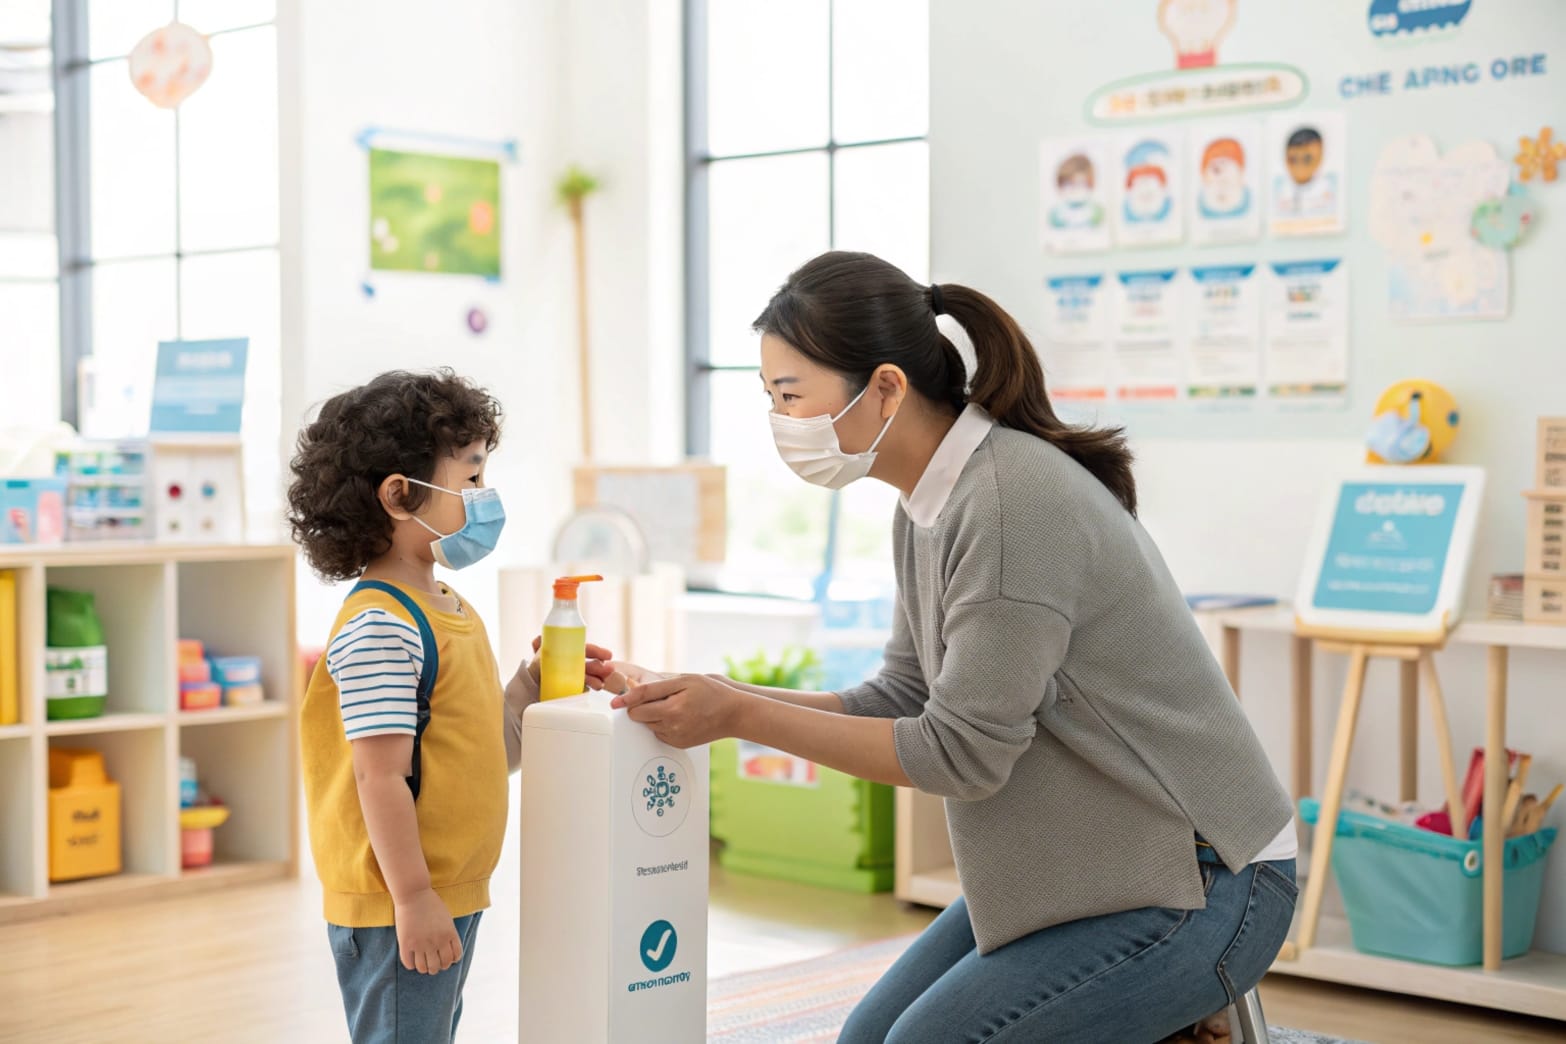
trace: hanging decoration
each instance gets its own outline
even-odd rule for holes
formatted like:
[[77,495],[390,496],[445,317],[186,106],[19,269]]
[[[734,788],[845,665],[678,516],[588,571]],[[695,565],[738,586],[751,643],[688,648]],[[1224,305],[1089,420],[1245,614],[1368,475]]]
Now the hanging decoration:
[[1519,183],[1513,183],[1504,196],[1488,199],[1478,204],[1474,211],[1470,228],[1471,236],[1483,246],[1499,249],[1510,249],[1524,238],[1535,218],[1534,208],[1525,188]]
[[210,75],[213,63],[212,50],[206,37],[188,25],[174,21],[150,33],[137,43],[128,56],[127,66],[130,79],[135,88],[159,108],[174,109],[204,84]]

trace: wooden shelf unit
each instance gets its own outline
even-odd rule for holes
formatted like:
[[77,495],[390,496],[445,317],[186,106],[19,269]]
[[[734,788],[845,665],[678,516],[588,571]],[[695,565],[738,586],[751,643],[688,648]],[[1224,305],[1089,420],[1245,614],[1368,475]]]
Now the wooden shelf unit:
[[[1346,921],[1323,915],[1317,940],[1310,949],[1274,964],[1273,972],[1562,1020],[1566,1020],[1566,956],[1538,951],[1500,963],[1499,968],[1448,968],[1362,954],[1351,946]],[[961,893],[940,798],[899,787],[897,792],[896,897],[904,902],[939,908],[950,905]],[[1449,636],[1448,645],[1484,647],[1493,659],[1512,647],[1566,652],[1566,628],[1489,620],[1462,621]],[[1201,614],[1221,630],[1224,667],[1233,682],[1238,676],[1241,631],[1259,631],[1294,636],[1294,614],[1285,606]],[[1282,699],[1291,687],[1295,722],[1311,723],[1312,639],[1294,637],[1291,644],[1292,667],[1290,684],[1252,698]],[[1312,736],[1296,728],[1292,785],[1295,798],[1311,794]],[[1492,726],[1500,725],[1500,732],[1487,738],[1489,747],[1504,749],[1504,694],[1499,715],[1492,715]],[[1302,873],[1309,861],[1306,848],[1298,862]]]
[[[298,787],[296,709],[303,681],[295,636],[295,557],[292,545],[189,546],[154,543],[97,544],[0,548],[0,569],[17,574],[18,669],[22,721],[0,728],[0,923],[296,875],[298,864]],[[48,753],[52,747],[101,750],[110,776],[122,787],[122,874],[83,881],[50,883],[47,853]],[[45,594],[49,585],[93,591],[104,627],[109,658],[109,698],[104,716],[74,721],[47,721],[42,652],[46,628]],[[218,654],[261,656],[266,700],[256,705],[198,711],[179,711],[176,642],[180,638],[199,638]],[[178,760],[192,756],[203,784],[233,810],[230,820],[214,833],[215,861],[210,869],[181,870]]]

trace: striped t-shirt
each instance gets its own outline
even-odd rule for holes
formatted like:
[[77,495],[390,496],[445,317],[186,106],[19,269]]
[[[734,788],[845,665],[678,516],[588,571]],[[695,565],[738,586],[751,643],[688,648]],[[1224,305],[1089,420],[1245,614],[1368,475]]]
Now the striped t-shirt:
[[337,686],[346,736],[350,740],[403,733],[415,735],[417,718],[417,688],[423,664],[423,649],[418,629],[384,608],[366,608],[344,624],[325,653],[326,667]]

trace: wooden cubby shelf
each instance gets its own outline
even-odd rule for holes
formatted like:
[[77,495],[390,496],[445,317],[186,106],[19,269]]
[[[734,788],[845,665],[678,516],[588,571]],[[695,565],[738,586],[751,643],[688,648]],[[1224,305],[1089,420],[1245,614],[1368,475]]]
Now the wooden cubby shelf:
[[[295,636],[295,555],[291,545],[190,546],[140,543],[0,548],[0,570],[17,574],[18,664],[0,666],[18,671],[22,722],[0,727],[0,923],[292,876],[298,868],[298,780],[295,729],[301,674]],[[121,787],[122,873],[84,881],[50,882],[48,863],[48,751],[53,748],[91,749],[103,753],[109,775]],[[104,626],[109,658],[109,693],[105,713],[95,719],[47,721],[42,652],[46,635],[46,590],[52,586],[92,591]],[[199,638],[215,654],[260,656],[266,701],[254,705],[185,712],[179,709],[176,642],[181,638]],[[214,865],[190,871],[181,868],[179,818],[179,758],[194,758],[202,784],[233,810],[230,819],[214,835]]]

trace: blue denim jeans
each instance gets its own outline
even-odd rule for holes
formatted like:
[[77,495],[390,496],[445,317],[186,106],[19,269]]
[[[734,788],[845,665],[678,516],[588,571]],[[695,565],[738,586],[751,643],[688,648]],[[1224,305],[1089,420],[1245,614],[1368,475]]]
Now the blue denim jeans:
[[960,900],[941,914],[858,1004],[839,1038],[839,1044],[955,1044],[1047,1042],[1051,1044],[1151,1044],[1220,1010],[1256,985],[1275,959],[1290,926],[1297,895],[1294,860],[1251,864],[1236,875],[1217,862],[1199,862],[1208,904],[1202,910],[1147,908],[1080,920],[1041,930],[981,957],[977,952],[965,903]]
[[395,927],[351,928],[327,924],[352,1044],[448,1044],[453,1040],[462,1011],[462,994],[472,961],[481,912],[453,921],[464,951],[461,961],[436,975],[422,974],[402,967]]

